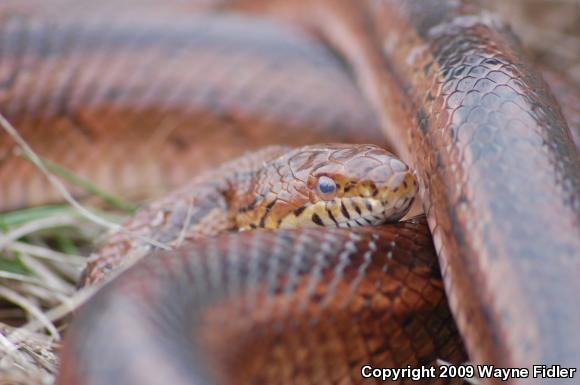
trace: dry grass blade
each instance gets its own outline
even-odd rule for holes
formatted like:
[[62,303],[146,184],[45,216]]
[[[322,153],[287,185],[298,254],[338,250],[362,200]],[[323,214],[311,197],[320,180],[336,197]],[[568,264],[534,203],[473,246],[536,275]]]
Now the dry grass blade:
[[188,207],[185,219],[184,219],[181,231],[180,232],[176,241],[176,247],[178,247],[182,244],[185,239],[187,232],[188,226],[191,219],[191,217],[193,213],[193,202],[190,201],[188,204]]
[[26,310],[30,314],[34,317],[43,325],[53,338],[60,341],[60,334],[55,326],[42,310],[29,300],[21,295],[17,292],[8,288],[0,286],[0,296]]
[[0,323],[0,345],[6,346],[0,354],[0,384],[51,384],[55,381],[53,374],[56,368],[56,356],[52,352],[55,342],[44,334],[39,334],[29,333],[25,341],[16,345],[3,336],[15,331],[13,327]]
[[[44,313],[45,317],[52,322],[59,320],[65,317],[82,305],[95,294],[97,288],[91,287],[79,291],[72,296],[69,300],[49,310]],[[32,320],[27,323],[16,330],[8,336],[9,340],[16,343],[26,338],[26,334],[37,332],[43,328],[43,324],[38,320]]]
[[0,235],[0,251],[6,247],[11,242],[21,238],[29,234],[46,229],[53,229],[57,227],[78,225],[80,222],[75,216],[69,215],[61,215],[37,220],[29,222],[3,235]]
[[61,181],[50,172],[40,158],[36,153],[21,136],[12,124],[5,118],[3,114],[0,114],[0,124],[7,133],[18,145],[35,166],[45,175],[50,182],[61,194],[64,199],[82,215],[93,222],[101,225],[112,230],[118,230],[119,225],[106,220],[88,210],[75,199]]
[[21,136],[12,124],[0,112],[0,125],[12,138],[18,145],[24,153],[33,163],[46,177],[49,181],[59,192],[65,201],[71,205],[80,214],[89,220],[110,230],[124,232],[134,237],[161,249],[167,250],[171,249],[169,246],[150,238],[138,234],[134,234],[114,222],[111,222],[87,209],[76,200],[60,180],[50,172],[39,156],[35,152]]
[[[37,277],[42,281],[47,283],[51,287],[58,289],[57,290],[53,290],[44,298],[48,301],[51,296],[56,298],[59,302],[65,301],[67,296],[75,292],[75,286],[68,282],[56,273],[50,266],[46,264],[46,261],[39,260],[28,255],[23,255],[21,259],[25,266]],[[37,292],[35,287],[32,287],[31,292]],[[38,294],[42,296],[42,293]]]
[[52,287],[45,282],[39,279],[32,276],[0,270],[0,279],[3,279],[15,281],[23,283],[36,285],[38,286],[42,286],[49,289],[56,290],[56,288]]
[[21,242],[11,242],[6,248],[11,251],[28,254],[38,258],[62,263],[73,264],[83,267],[86,262],[86,257],[71,254],[67,254],[44,247],[43,247]]

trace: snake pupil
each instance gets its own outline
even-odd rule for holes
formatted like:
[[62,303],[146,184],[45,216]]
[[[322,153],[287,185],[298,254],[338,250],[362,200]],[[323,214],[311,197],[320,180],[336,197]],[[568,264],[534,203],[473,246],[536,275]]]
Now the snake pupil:
[[317,185],[319,193],[322,199],[329,200],[333,199],[337,188],[336,182],[331,178],[327,176],[322,176],[318,179],[318,183]]

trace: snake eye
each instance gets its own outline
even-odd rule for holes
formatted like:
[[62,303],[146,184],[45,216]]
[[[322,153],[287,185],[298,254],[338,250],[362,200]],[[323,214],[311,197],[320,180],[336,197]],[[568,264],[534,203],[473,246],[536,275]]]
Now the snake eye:
[[335,197],[337,188],[336,183],[333,179],[327,176],[322,176],[318,179],[317,186],[317,191],[319,196],[324,200],[331,200]]

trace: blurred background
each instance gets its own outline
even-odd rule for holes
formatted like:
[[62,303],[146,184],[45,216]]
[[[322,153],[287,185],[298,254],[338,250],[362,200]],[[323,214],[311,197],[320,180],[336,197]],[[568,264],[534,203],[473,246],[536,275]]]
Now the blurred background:
[[512,0],[508,1],[496,0],[489,1],[490,8],[495,10],[508,20],[531,54],[537,61],[557,70],[567,74],[578,83],[580,79],[580,0]]

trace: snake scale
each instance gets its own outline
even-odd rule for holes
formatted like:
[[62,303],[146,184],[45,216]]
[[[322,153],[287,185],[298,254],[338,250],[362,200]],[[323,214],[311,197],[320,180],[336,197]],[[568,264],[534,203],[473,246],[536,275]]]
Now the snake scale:
[[[49,6],[32,1],[1,4],[2,108],[35,149],[114,191],[146,191],[158,186],[172,186],[215,163],[267,144],[354,141],[389,145],[416,170],[426,217],[375,228],[340,229],[326,228],[228,233],[183,244],[175,251],[156,251],[109,285],[81,311],[68,333],[59,380],[60,384],[363,383],[359,366],[432,365],[437,357],[459,364],[465,357],[460,335],[471,361],[509,367],[528,367],[534,364],[576,366],[580,360],[578,293],[580,289],[580,172],[577,150],[557,103],[536,69],[528,63],[516,37],[500,19],[469,1],[352,1],[342,0],[284,1],[174,1],[163,4],[126,0],[121,4],[56,1]],[[19,173],[22,182],[1,184],[3,209],[55,199],[25,162],[13,156],[9,141],[2,139],[0,181]],[[254,18],[256,14],[281,20],[325,41],[325,47],[292,29]],[[349,71],[377,114],[376,119],[349,77]],[[221,12],[193,15],[203,7]],[[213,145],[195,145],[206,135]],[[549,379],[528,379],[524,382],[549,383]]]

